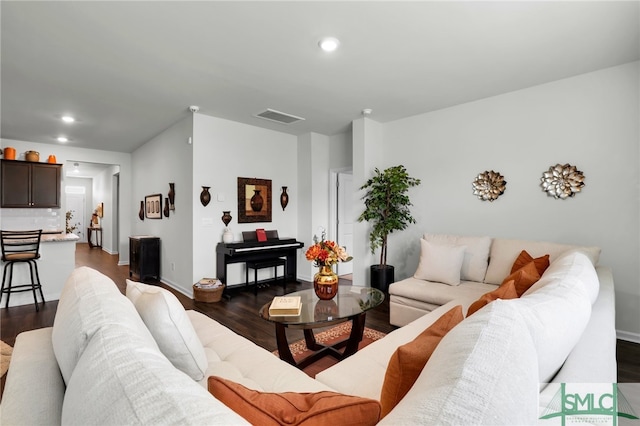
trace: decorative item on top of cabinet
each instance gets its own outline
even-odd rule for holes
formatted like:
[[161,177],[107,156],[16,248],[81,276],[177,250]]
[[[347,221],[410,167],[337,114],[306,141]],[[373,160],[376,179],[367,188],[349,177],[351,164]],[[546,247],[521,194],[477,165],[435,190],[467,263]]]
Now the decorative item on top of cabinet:
[[209,191],[210,187],[208,186],[202,186],[202,191],[200,195],[200,200],[203,206],[207,206],[211,200],[211,195]]
[[144,201],[140,201],[140,208],[138,214],[139,219],[143,221],[144,221],[145,213],[145,205]]
[[175,183],[171,182],[169,184],[170,189],[168,193],[169,206],[170,210],[175,210],[175,204],[174,206],[175,200]]
[[289,201],[289,196],[287,192],[288,187],[286,186],[282,186],[282,192],[280,196],[280,203],[283,210],[284,211]]
[[25,153],[25,157],[26,161],[33,162],[39,162],[39,152],[35,151],[26,151]]
[[4,150],[4,159],[7,160],[15,160],[16,158],[16,152],[15,148],[11,147],[6,147]]
[[169,217],[170,210],[169,205],[169,198],[167,197],[165,197],[165,203],[164,210],[163,212],[165,217]]
[[473,190],[473,194],[483,201],[488,201],[492,202],[505,192],[507,183],[504,179],[504,177],[499,173],[492,170],[480,173],[475,179],[472,184]]
[[584,185],[584,176],[582,171],[578,171],[576,167],[569,164],[556,164],[555,166],[551,166],[547,171],[543,172],[541,179],[541,186],[543,191],[547,192],[547,196],[551,196],[557,199],[566,199],[569,197],[574,197],[576,193],[580,192]]

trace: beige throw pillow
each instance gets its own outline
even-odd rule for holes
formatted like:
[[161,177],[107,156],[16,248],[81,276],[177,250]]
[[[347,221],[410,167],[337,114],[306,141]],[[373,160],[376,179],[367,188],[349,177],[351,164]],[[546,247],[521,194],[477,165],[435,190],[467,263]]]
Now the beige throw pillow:
[[126,295],[133,303],[142,319],[156,341],[161,351],[172,363],[176,367],[197,381],[204,379],[208,363],[204,349],[182,305],[172,293],[162,288],[127,280],[127,286]]
[[455,246],[431,243],[421,238],[421,252],[419,264],[413,278],[424,280],[439,282],[451,285],[460,285],[461,271],[466,246]]

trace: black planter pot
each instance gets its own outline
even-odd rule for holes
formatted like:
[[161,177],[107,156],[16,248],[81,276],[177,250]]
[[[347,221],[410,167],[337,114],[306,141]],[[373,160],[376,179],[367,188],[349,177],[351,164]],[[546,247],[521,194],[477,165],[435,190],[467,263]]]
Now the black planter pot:
[[371,287],[375,288],[387,293],[389,284],[394,283],[394,266],[390,265],[383,266],[378,264],[379,265],[370,265],[370,281]]

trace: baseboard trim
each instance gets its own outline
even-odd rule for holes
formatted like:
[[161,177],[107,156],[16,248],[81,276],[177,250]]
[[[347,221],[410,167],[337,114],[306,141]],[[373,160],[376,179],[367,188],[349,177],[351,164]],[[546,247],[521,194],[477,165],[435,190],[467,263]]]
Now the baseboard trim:
[[640,344],[640,333],[636,333],[625,331],[620,330],[616,330],[618,339],[627,341]]
[[185,296],[189,298],[193,299],[193,295],[191,293],[192,289],[191,288],[188,290],[184,289],[176,283],[163,277],[160,277],[160,281],[168,285]]

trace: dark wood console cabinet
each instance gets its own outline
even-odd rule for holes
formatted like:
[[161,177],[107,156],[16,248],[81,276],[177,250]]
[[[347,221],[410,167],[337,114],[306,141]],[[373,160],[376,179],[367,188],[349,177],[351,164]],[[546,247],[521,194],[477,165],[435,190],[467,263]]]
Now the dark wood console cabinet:
[[129,251],[130,261],[129,276],[143,281],[148,278],[152,278],[155,280],[160,280],[160,239],[157,237],[143,236],[133,236],[129,238]]
[[0,207],[7,208],[60,208],[61,202],[61,164],[40,163],[14,160],[1,160],[1,170]]

